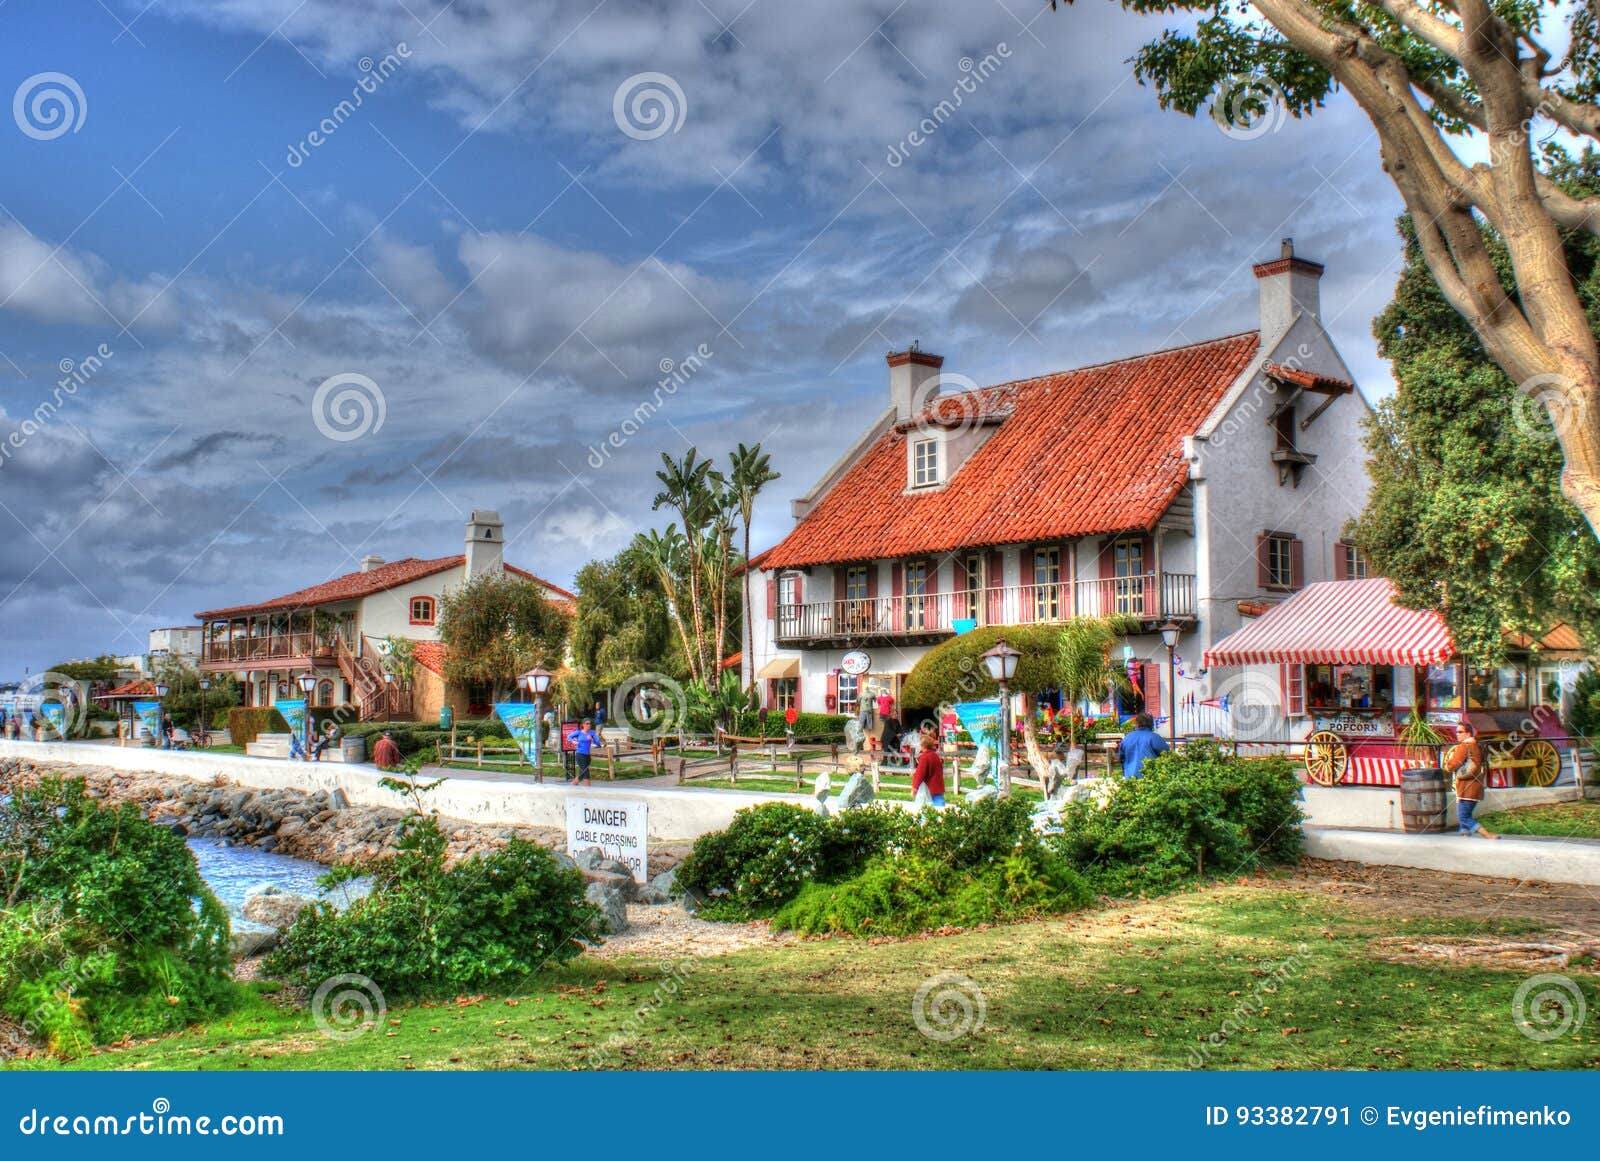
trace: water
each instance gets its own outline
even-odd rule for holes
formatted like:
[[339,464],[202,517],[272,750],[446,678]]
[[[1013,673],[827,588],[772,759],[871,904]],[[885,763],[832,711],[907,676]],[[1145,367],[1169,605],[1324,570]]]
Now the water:
[[315,862],[245,846],[224,846],[211,839],[191,838],[186,843],[195,858],[201,875],[213,892],[228,909],[235,929],[261,929],[260,925],[242,917],[242,908],[247,896],[268,885],[312,898],[327,898],[339,907],[365,893],[370,882],[361,880],[334,888],[331,893],[324,893],[315,881],[329,869]]

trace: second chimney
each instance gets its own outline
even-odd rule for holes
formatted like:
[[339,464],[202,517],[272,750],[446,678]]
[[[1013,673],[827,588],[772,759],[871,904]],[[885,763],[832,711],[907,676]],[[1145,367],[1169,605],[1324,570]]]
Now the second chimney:
[[385,564],[384,558],[378,555],[366,555],[360,559],[360,572],[365,573],[371,572]]
[[1295,256],[1292,239],[1282,239],[1279,259],[1254,265],[1253,271],[1260,285],[1261,342],[1264,349],[1268,349],[1285,334],[1298,314],[1305,313],[1316,319],[1320,318],[1319,282],[1324,270],[1323,265]]
[[943,357],[921,351],[917,343],[913,343],[909,350],[889,353],[887,357],[891,401],[896,413],[896,422],[905,423],[930,404],[939,394]]

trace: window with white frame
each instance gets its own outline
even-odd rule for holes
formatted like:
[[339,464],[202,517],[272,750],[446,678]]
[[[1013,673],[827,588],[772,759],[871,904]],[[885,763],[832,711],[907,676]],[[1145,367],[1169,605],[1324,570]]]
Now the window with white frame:
[[934,439],[923,439],[915,442],[913,446],[913,486],[918,487],[933,485],[939,483],[939,470],[938,441]]
[[792,707],[798,709],[797,699],[799,682],[797,677],[773,678],[771,687],[773,708],[779,712],[785,712]]
[[836,713],[853,716],[860,711],[860,685],[858,675],[841,672],[837,675]]
[[1035,590],[1035,620],[1050,621],[1060,619],[1060,603],[1061,559],[1059,547],[1044,547],[1034,550],[1033,567]]
[[904,593],[906,606],[905,617],[907,630],[923,629],[928,619],[927,598],[929,566],[926,561],[911,561],[904,566]]
[[1335,547],[1335,551],[1340,554],[1336,575],[1336,579],[1364,579],[1369,575],[1367,561],[1357,546],[1347,542],[1339,542]]

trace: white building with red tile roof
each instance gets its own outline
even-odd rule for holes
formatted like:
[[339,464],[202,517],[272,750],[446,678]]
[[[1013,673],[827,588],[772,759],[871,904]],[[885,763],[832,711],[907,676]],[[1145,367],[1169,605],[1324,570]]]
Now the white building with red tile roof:
[[[380,644],[389,637],[412,639],[422,668],[442,678],[442,648],[436,627],[443,594],[480,574],[500,571],[538,582],[551,602],[569,611],[575,610],[575,594],[503,560],[504,526],[496,511],[475,510],[466,524],[463,554],[427,559],[410,557],[388,563],[378,556],[363,557],[359,570],[280,596],[196,613],[203,630],[200,665],[204,671],[232,671],[243,686],[246,705],[270,705],[280,698],[301,698],[298,678],[309,670],[319,677],[315,705],[358,705],[363,718],[409,716],[412,711],[410,691],[390,688],[384,681]],[[459,697],[445,697],[466,709],[472,692],[461,691]]]
[[[1286,239],[1279,257],[1253,267],[1260,289],[1260,322],[1249,331],[1106,363],[985,387],[945,373],[942,358],[915,348],[888,355],[890,404],[810,492],[792,503],[796,527],[755,560],[754,648],[742,667],[771,707],[848,713],[883,691],[898,700],[901,679],[930,647],[969,627],[1050,622],[1113,612],[1134,617],[1143,629],[1127,643],[1146,706],[1160,716],[1200,704],[1223,676],[1199,672],[1206,648],[1241,626],[1241,602],[1276,601],[1315,581],[1365,575],[1365,565],[1341,532],[1363,506],[1368,488],[1361,437],[1368,407],[1320,320],[1320,265],[1297,256]],[[1173,676],[1157,629],[1170,619],[1183,627]]]

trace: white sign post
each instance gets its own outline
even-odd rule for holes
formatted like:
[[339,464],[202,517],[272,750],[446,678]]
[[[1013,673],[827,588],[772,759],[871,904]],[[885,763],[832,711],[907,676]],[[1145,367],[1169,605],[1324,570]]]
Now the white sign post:
[[636,882],[643,884],[647,878],[647,804],[643,801],[633,801],[569,796],[567,802],[568,855],[575,855],[582,850],[598,846],[607,856],[628,865]]

